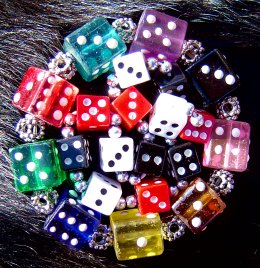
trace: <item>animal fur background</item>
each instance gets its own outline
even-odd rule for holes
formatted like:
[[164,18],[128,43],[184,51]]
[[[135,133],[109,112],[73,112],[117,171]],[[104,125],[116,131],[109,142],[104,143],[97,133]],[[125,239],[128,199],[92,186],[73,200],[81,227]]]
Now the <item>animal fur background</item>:
[[[111,19],[122,17],[131,17],[137,22],[143,9],[148,7],[157,9],[170,14],[181,17],[189,22],[189,35],[198,40],[207,39],[218,40],[219,44],[227,42],[232,43],[233,48],[242,51],[250,47],[257,52],[259,48],[260,35],[259,20],[260,5],[258,0],[253,1],[211,0],[193,0],[183,1],[179,0],[139,1],[108,1],[72,0],[68,1],[8,0],[0,0],[0,122],[0,212],[0,267],[119,267],[123,266],[132,267],[174,267],[183,260],[183,268],[189,260],[185,258],[185,243],[180,244],[180,250],[174,249],[174,245],[179,243],[166,244],[166,251],[163,257],[151,258],[129,262],[117,263],[113,251],[104,252],[73,252],[56,242],[43,232],[42,227],[45,218],[36,214],[30,205],[29,199],[25,195],[15,192],[10,169],[7,149],[19,143],[14,127],[20,116],[20,112],[11,106],[10,101],[25,72],[29,66],[35,66],[46,69],[49,58],[61,48],[61,44],[64,36],[94,17],[101,16]],[[200,258],[205,266],[210,266],[209,261],[215,262],[222,253],[220,245],[219,252],[212,252],[212,261],[203,253],[195,243],[211,243],[206,239],[207,235],[202,235],[193,238],[193,242],[185,241],[194,245],[194,251],[186,252],[196,259]],[[253,268],[259,255],[250,252],[248,262]],[[172,261],[172,266],[164,266],[160,263],[165,259]],[[217,242],[226,243],[223,240]]]

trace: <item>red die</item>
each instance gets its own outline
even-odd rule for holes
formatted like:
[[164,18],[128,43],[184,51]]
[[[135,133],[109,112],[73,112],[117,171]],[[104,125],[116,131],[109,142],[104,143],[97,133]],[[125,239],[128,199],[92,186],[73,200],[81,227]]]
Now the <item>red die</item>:
[[85,95],[77,95],[77,129],[80,131],[96,131],[107,130],[110,125],[110,100],[107,96]]
[[195,109],[192,114],[192,115],[188,117],[188,119],[187,123],[183,129],[180,134],[180,137],[185,140],[188,140],[193,142],[202,143],[204,144],[208,142],[210,138],[214,123],[215,119],[214,116],[207,112],[202,110],[197,110]]
[[34,67],[30,67],[27,71],[16,93],[13,98],[12,104],[17,108],[25,112],[33,114],[36,117],[56,127],[61,127],[63,123],[64,119],[69,112],[75,100],[78,93],[78,88],[68,82],[60,77],[56,75],[52,74],[48,71],[44,70]]
[[161,212],[165,212],[170,210],[171,206],[170,205],[170,191],[167,183],[165,179],[161,178],[147,178],[149,179],[145,179],[140,183],[135,186],[135,190],[136,192],[138,204],[138,208],[141,214]]
[[127,130],[131,130],[138,122],[140,120],[147,114],[151,111],[152,107],[152,106],[146,99],[135,87],[131,86],[131,87],[127,88],[122,94],[113,101],[111,105],[115,112],[116,112],[121,116],[122,120],[122,124],[126,129]]

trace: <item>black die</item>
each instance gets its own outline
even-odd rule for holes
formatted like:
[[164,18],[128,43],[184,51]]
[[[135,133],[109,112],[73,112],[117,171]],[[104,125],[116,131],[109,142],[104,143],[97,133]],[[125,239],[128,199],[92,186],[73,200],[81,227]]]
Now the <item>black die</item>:
[[80,135],[76,136],[64,139],[57,140],[57,146],[61,162],[62,168],[65,170],[72,170],[76,169],[87,168],[89,165],[89,154],[88,145],[87,141],[81,136]]
[[155,144],[141,141],[137,149],[137,155],[135,160],[134,171],[138,172],[139,173],[144,173],[148,175],[159,176],[160,176],[163,170],[166,153],[166,150],[164,146],[162,146]]
[[192,65],[186,70],[187,73],[190,77],[195,88],[198,92],[202,98],[203,104],[206,107],[210,105],[218,102],[233,91],[239,86],[239,79],[228,64],[224,56],[219,50],[215,49],[206,55],[201,58]]
[[173,172],[177,181],[183,180],[187,180],[188,178],[197,174],[200,173],[201,169],[200,164],[195,147],[192,143],[188,142],[180,145],[174,146],[168,150],[168,154]]

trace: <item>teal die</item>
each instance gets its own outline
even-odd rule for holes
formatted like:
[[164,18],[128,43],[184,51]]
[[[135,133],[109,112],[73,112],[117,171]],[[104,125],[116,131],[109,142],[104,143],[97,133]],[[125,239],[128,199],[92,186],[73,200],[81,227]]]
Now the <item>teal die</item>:
[[109,23],[105,18],[98,17],[84,25],[67,36],[64,41],[63,47],[64,51],[72,54],[75,59],[75,63],[77,70],[86,81],[91,81],[112,68],[112,60],[116,57],[121,55],[126,52],[127,47],[115,30]]
[[14,183],[17,190],[23,192],[41,190],[48,189],[59,185],[68,177],[65,171],[61,169],[60,161],[57,152],[55,140],[51,139],[43,141],[32,143],[25,144],[14,147],[9,150],[12,167],[14,173],[15,179]]

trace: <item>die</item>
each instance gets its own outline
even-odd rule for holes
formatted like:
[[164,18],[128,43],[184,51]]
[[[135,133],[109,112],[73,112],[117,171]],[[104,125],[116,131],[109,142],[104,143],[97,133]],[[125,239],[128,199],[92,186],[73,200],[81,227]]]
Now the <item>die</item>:
[[189,103],[184,99],[180,97],[174,96],[167,93],[161,93],[158,97],[156,101],[150,114],[149,123],[149,132],[156,135],[169,139],[175,139],[179,134],[186,124],[187,122],[188,115],[194,107],[193,104]]
[[122,194],[122,189],[120,183],[105,176],[104,175],[94,171],[91,175],[88,181],[88,186],[86,190],[83,194],[81,200],[82,204],[91,208],[103,214],[108,216],[112,213],[116,206]]
[[57,140],[57,146],[61,162],[61,165],[64,170],[70,170],[86,168],[89,166],[89,161],[90,155],[89,157],[88,142],[80,135],[72,137],[71,137],[64,139]]
[[147,69],[144,57],[142,52],[137,52],[129,54],[119,57],[118,57],[113,60],[113,64],[116,75],[118,79],[119,84],[122,89],[124,89],[131,86],[143,83],[150,80],[150,75]]
[[175,177],[177,181],[183,180],[187,180],[192,176],[199,174],[201,171],[200,162],[197,154],[196,149],[192,143],[191,142],[187,142],[182,144],[173,146],[168,150],[168,154],[174,176]]
[[139,173],[144,173],[150,175],[156,176],[160,176],[163,170],[166,153],[166,148],[163,146],[149,142],[143,141],[142,140],[137,148],[137,155],[135,160],[134,171],[138,172]]
[[112,60],[116,57],[121,55],[125,53],[127,48],[125,44],[115,30],[109,23],[107,20],[101,17],[97,17],[87,23],[70,34],[64,39],[63,48],[65,52],[69,52],[74,58],[77,71],[79,72],[83,79],[89,82],[93,80],[102,74],[106,72],[112,68]]
[[82,131],[103,131],[108,129],[110,125],[110,99],[106,96],[84,95],[77,95],[77,117],[76,121],[77,125],[77,130]]
[[66,180],[67,176],[66,172],[62,170],[59,158],[56,147],[55,140],[51,139],[48,140],[20,145],[9,149],[11,164],[15,178],[14,182],[16,190],[24,192],[49,189],[57,186],[61,185],[64,180]]
[[66,116],[70,110],[75,101],[77,95],[79,91],[78,88],[73,85],[60,77],[49,72],[35,67],[29,67],[16,92],[13,98],[12,103],[13,106],[25,112],[29,113],[53,126],[57,127],[61,127],[63,123]]
[[163,254],[164,247],[161,229],[161,224],[160,215],[157,213],[149,213],[145,215],[141,215],[137,209],[129,209],[127,210],[113,212],[110,216],[110,226],[113,233],[114,239],[114,249],[118,260],[130,260],[140,258],[156,256]]
[[166,59],[171,62],[176,62],[179,57],[180,57],[183,43],[185,38],[188,25],[186,21],[180,19],[163,13],[152,9],[145,9],[139,21],[137,31],[134,39],[131,45],[130,49],[130,53],[134,52],[139,51],[143,52],[146,58],[152,57],[156,57],[160,59]]
[[204,145],[204,149],[202,165],[205,167],[217,169],[222,169],[230,171],[241,172],[245,171],[247,169],[249,148],[250,140],[250,125],[245,122],[229,120],[221,119],[215,119],[215,123],[213,129],[210,140]]
[[153,213],[160,213],[169,211],[171,209],[170,198],[170,191],[166,180],[162,178],[144,178],[139,184],[135,185],[135,189],[138,203],[138,208],[141,214],[144,214],[152,212]]
[[172,208],[173,212],[181,219],[194,234],[198,233],[204,230],[207,226],[218,214],[222,213],[226,206],[224,202],[221,199],[214,190],[211,189],[202,179],[198,177],[192,181],[188,187],[181,193],[173,203]]
[[227,62],[223,54],[219,50],[215,49],[210,52],[198,60],[188,68],[187,67],[186,73],[190,78],[195,88],[203,100],[203,104],[206,108],[210,105],[215,104],[221,100],[226,96],[231,94],[240,84],[238,76],[236,75]]
[[73,249],[79,250],[88,243],[89,236],[94,233],[100,223],[101,218],[101,214],[85,206],[80,205],[74,198],[70,198],[68,197],[61,199],[55,210],[52,214],[48,216],[44,224],[44,230],[47,232],[57,240]]
[[128,137],[123,137],[119,138],[99,138],[100,165],[101,169],[105,172],[133,171],[134,162],[134,143],[132,138]]
[[188,117],[188,119],[187,123],[180,133],[180,138],[194,142],[205,144],[206,143],[210,140],[211,133],[213,128],[215,119],[214,116],[207,112],[208,111],[194,109],[192,115]]
[[152,108],[152,105],[145,98],[134,86],[128,88],[118,97],[111,103],[111,108],[117,113],[121,116],[122,121],[122,125],[129,131],[134,128],[135,125],[144,117],[149,113]]

